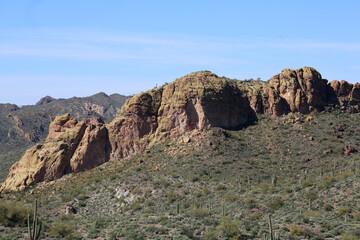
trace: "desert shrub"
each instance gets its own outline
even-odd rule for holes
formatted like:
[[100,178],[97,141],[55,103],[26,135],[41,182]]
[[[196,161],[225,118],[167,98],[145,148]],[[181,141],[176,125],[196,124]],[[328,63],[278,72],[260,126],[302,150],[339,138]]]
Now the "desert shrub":
[[227,193],[224,198],[225,202],[232,202],[236,201],[239,197],[236,193]]
[[317,197],[317,193],[314,191],[309,191],[305,193],[305,196],[306,200],[314,201]]
[[331,187],[336,181],[336,178],[332,176],[327,176],[323,178],[322,182],[317,185],[318,188],[321,189],[327,189]]
[[56,237],[62,239],[82,239],[82,237],[80,234],[76,233],[75,234],[76,227],[77,226],[70,222],[60,221],[62,220],[58,219],[51,225],[49,233],[50,235],[51,236]]
[[324,205],[324,210],[328,211],[332,211],[333,210],[333,206],[332,205],[327,203],[327,204]]
[[190,178],[191,182],[196,182],[200,180],[200,176],[196,174],[192,175]]
[[284,207],[284,201],[279,197],[277,197],[271,201],[268,206],[270,209],[275,210],[273,211],[280,209],[283,205]]
[[205,217],[209,215],[209,211],[207,209],[203,208],[196,208],[194,209],[193,209],[187,212],[187,215],[193,217],[200,218]]
[[260,212],[256,212],[256,213],[251,214],[248,216],[248,220],[252,221],[256,221],[260,220],[262,216]]
[[152,214],[155,212],[150,208],[148,208],[144,210],[143,213],[144,214],[146,215],[147,213],[147,215]]
[[203,193],[205,196],[210,194],[211,192],[208,188],[204,188],[203,191]]
[[270,184],[265,182],[261,182],[259,185],[259,186],[262,191],[263,192],[265,193],[270,192],[273,186]]
[[358,212],[353,215],[353,216],[356,221],[360,221],[360,212]]
[[176,201],[177,199],[177,195],[172,192],[169,191],[166,195],[167,197],[167,201],[170,203],[172,203]]
[[27,218],[28,214],[31,214],[31,207],[29,207],[19,202],[1,201],[0,204],[0,225],[9,227],[13,227],[17,225],[21,226],[25,226],[27,223]]
[[233,220],[229,217],[224,217],[221,219],[221,223],[217,226],[218,236],[221,238],[232,239],[236,239],[240,238],[241,234],[240,227],[241,229],[241,224],[239,220],[237,219]]
[[244,202],[245,206],[250,209],[254,208],[256,206],[256,202],[254,198],[250,197],[246,198],[245,197]]
[[351,207],[347,206],[343,207],[342,207],[338,209],[338,213],[341,215],[346,215],[351,212]]
[[139,188],[135,188],[132,192],[132,194],[139,195],[141,195],[143,193],[141,189]]
[[341,240],[360,240],[360,238],[357,236],[351,233],[346,233],[341,236]]
[[314,185],[315,181],[315,179],[313,178],[308,178],[304,180],[303,181],[301,185],[303,189],[304,188]]
[[321,212],[310,210],[305,212],[304,212],[303,216],[304,214],[304,216],[309,218],[312,217],[319,217],[323,216],[319,213]]
[[197,198],[199,198],[203,196],[203,195],[202,191],[195,191],[194,193],[194,197]]
[[290,235],[297,236],[301,236],[303,232],[303,230],[299,227],[301,226],[295,225],[290,225],[289,227],[289,231]]
[[223,191],[227,189],[228,188],[224,185],[222,184],[218,184],[220,185],[217,185],[215,189],[218,191]]

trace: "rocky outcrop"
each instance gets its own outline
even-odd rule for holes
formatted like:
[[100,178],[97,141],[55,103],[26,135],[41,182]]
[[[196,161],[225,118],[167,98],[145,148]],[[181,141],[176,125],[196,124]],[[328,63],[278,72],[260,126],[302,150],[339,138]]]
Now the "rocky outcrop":
[[[3,185],[0,191],[5,190],[20,190],[37,182],[48,180],[52,180],[60,177],[67,173],[80,171],[92,168],[105,162],[107,158],[106,153],[106,140],[107,132],[104,126],[100,125],[87,125],[83,122],[79,122],[68,114],[56,117],[49,127],[49,134],[44,144],[39,144],[29,149],[21,159],[11,167],[6,181]],[[86,164],[82,159],[87,158]],[[105,144],[103,141],[105,138]]]
[[105,125],[100,123],[86,125],[86,122],[79,122],[67,114],[56,118],[49,127],[49,134],[44,144],[35,146],[28,151],[19,162],[13,165],[2,190],[16,190],[40,181],[49,180],[60,177],[65,173],[83,171],[97,166],[111,159],[116,159],[135,154],[143,150],[148,146],[162,140],[177,137],[192,131],[200,131],[208,127],[219,127],[234,129],[250,124],[256,120],[256,116],[245,93],[239,86],[238,81],[221,78],[208,71],[190,74],[167,85],[136,95],[127,101],[123,107],[119,116],[109,124]]
[[126,157],[135,154],[160,141],[181,136],[185,139],[193,133],[212,127],[219,127],[227,129],[237,129],[253,123],[256,119],[256,114],[272,115],[277,116],[291,112],[298,113],[308,113],[312,111],[321,111],[329,104],[339,104],[344,107],[351,106],[353,110],[359,105],[360,99],[359,85],[334,81],[328,84],[314,68],[305,67],[297,70],[285,69],[267,82],[257,81],[245,81],[231,80],[206,71],[192,73],[163,86],[138,94],[127,100],[121,110],[121,114],[109,124],[104,124],[96,118],[79,122],[67,114],[56,118],[49,127],[49,134],[44,144],[38,145],[28,150],[21,160],[12,166],[8,177],[1,190],[16,190],[43,180],[50,180],[60,177],[66,173],[84,171],[102,164],[108,161]]
[[343,109],[349,109],[353,112],[359,112],[360,98],[360,83],[352,84],[347,82],[343,80],[341,81],[335,80],[330,82],[330,85],[333,90],[335,95],[336,95],[337,102],[341,107]]
[[244,92],[237,86],[238,82],[224,78],[220,78],[215,74],[207,71],[190,74],[171,83],[161,88],[153,89],[129,99],[122,109],[121,116],[115,119],[109,126],[109,137],[112,149],[111,159],[121,158],[138,152],[143,150],[150,144],[163,140],[180,136],[188,132],[195,130],[201,130],[207,127],[221,127],[231,129],[237,128],[253,122],[256,118],[255,112],[250,106],[249,101]]
[[110,148],[108,138],[108,131],[105,125],[99,123],[97,124],[92,124],[88,125],[82,138],[79,144],[70,161],[70,168],[72,172],[78,172],[88,170],[100,165],[108,161],[109,157]]
[[274,88],[281,98],[285,99],[285,100],[288,105],[291,112],[308,113],[314,109],[321,110],[325,107],[327,103],[326,92],[327,80],[322,79],[321,75],[314,69],[309,67],[305,67],[297,70],[287,69],[282,70],[280,74],[276,75],[269,80],[269,85]]

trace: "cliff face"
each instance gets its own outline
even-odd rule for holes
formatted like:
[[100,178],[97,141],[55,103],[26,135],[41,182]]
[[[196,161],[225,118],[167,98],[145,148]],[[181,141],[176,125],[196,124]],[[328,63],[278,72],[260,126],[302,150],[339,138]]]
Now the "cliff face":
[[201,130],[207,127],[237,128],[250,123],[256,119],[255,113],[250,106],[247,98],[243,91],[238,88],[236,81],[220,78],[214,74],[209,72],[199,72],[190,74],[171,83],[161,88],[153,89],[129,99],[122,109],[121,115],[108,125],[109,133],[109,137],[112,149],[111,158],[121,158],[138,152],[143,150],[150,144],[159,141],[180,136],[187,132],[195,130]]
[[254,81],[240,81],[221,78],[208,71],[192,73],[162,87],[138,94],[127,100],[121,110],[121,114],[109,124],[104,124],[97,122],[80,122],[66,114],[56,118],[49,128],[49,135],[44,144],[39,144],[28,150],[21,160],[12,166],[8,176],[0,191],[7,190],[18,190],[40,181],[56,179],[67,173],[88,170],[112,159],[117,159],[132,155],[144,150],[150,145],[167,139],[174,138],[210,127],[220,127],[228,129],[236,129],[252,123],[256,120],[256,113],[277,116],[291,112],[308,113],[315,110],[322,110],[329,104],[338,104],[342,107],[349,108],[353,111],[358,111],[360,102],[360,84],[353,85],[343,81],[334,81],[329,84],[317,71],[310,67],[306,67],[297,70],[285,69],[279,74],[271,78],[268,82]]

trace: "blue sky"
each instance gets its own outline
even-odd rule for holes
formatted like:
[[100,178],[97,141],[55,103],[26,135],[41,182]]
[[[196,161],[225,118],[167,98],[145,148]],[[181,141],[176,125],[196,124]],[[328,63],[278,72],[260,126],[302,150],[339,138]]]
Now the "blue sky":
[[289,1],[240,1],[225,1],[175,0],[169,1],[75,0],[48,1],[44,0],[0,0],[0,103],[33,104],[45,95],[61,98],[88,96],[102,91],[108,94],[117,93],[128,95],[137,93],[173,80],[194,71],[209,70],[221,76],[240,79],[261,77],[265,81],[285,68],[296,69],[305,66],[313,66],[328,80],[346,80],[353,83],[359,81],[358,77],[360,69],[360,33],[359,29],[360,17],[360,1]]

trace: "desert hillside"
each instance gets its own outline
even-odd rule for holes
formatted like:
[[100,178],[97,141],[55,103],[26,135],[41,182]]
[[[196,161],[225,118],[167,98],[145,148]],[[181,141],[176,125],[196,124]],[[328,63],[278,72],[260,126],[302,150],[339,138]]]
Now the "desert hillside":
[[360,210],[358,203],[359,173],[358,153],[360,145],[359,85],[336,81],[327,82],[314,68],[305,67],[297,70],[285,69],[267,81],[241,81],[220,77],[208,71],[192,73],[163,86],[138,94],[127,100],[118,116],[110,122],[90,121],[81,121],[68,114],[57,116],[50,125],[46,140],[29,149],[18,162],[13,165],[6,180],[2,186],[2,200],[1,230],[6,238],[17,238],[26,235],[26,215],[35,200],[39,201],[39,215],[45,225],[42,234],[43,238],[95,239],[270,239],[271,234],[275,239],[357,239]]

